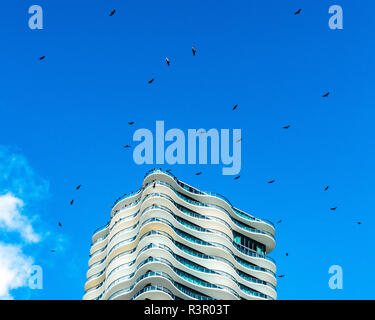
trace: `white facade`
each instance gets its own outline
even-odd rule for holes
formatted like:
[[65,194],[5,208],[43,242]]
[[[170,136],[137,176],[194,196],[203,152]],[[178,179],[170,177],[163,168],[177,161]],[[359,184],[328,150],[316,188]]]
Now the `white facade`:
[[137,192],[125,196],[114,205],[109,223],[95,232],[92,238],[84,299],[89,300],[99,299],[103,300],[160,299],[224,299],[229,300],[242,299],[251,300],[276,299],[276,264],[266,255],[275,248],[275,229],[271,223],[251,216],[233,207],[225,197],[213,193],[200,191],[180,181],[168,172],[157,169],[146,174],[142,188]]

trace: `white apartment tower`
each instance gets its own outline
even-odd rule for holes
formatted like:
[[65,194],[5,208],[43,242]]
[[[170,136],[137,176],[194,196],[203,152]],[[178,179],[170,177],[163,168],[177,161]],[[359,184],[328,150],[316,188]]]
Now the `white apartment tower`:
[[169,172],[154,168],[145,175],[141,189],[118,199],[112,209],[110,220],[106,225],[96,230],[92,238],[84,300],[128,300],[139,299],[208,300],[217,299],[234,300],[238,299],[253,300],[276,300],[276,266],[273,260],[267,256],[275,247],[275,228],[271,222],[254,217],[232,206],[228,199],[216,193],[201,191],[180,181]]

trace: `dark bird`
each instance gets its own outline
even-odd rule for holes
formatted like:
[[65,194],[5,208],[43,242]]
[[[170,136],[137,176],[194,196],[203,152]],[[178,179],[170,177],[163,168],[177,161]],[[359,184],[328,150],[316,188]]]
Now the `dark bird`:
[[288,256],[288,253],[286,253],[286,256]]
[[113,16],[115,14],[116,10],[115,9],[112,11],[111,12],[109,15],[109,16]]
[[81,184],[77,186],[76,189],[77,190],[79,190],[81,188]]
[[287,275],[278,275],[279,278],[282,278],[286,276]]
[[239,175],[235,177],[234,180],[236,180],[240,178],[240,175]]
[[58,222],[58,226],[61,227],[62,227],[62,226],[61,222]]
[[197,176],[202,174],[202,172],[198,172],[194,175],[198,175]]
[[298,9],[294,14],[295,15],[297,15],[301,13],[302,9]]
[[127,123],[130,125],[132,125],[136,122],[132,121]]
[[328,92],[321,97],[325,98],[328,97],[330,93],[331,92]]
[[271,184],[275,182],[275,180],[272,180],[267,182],[270,184]]
[[277,222],[278,224],[282,222],[282,220],[280,220]]
[[233,107],[232,111],[236,109],[238,106],[238,104],[237,104]]
[[38,59],[42,60],[45,59],[46,56],[42,56]]
[[70,205],[73,205],[74,201],[75,200],[71,200]]
[[50,250],[50,252],[55,252],[55,250]]
[[357,222],[358,225],[361,225],[361,222]]
[[132,146],[128,145],[125,145],[124,148],[130,148]]
[[192,52],[195,57],[196,54],[196,50],[193,46],[192,48]]
[[337,206],[335,207],[330,208],[331,211],[335,211],[338,207]]
[[166,62],[169,67],[170,65],[170,61],[167,57],[166,59]]
[[289,129],[290,127],[290,125],[286,125],[288,126],[284,126],[283,129]]
[[155,80],[153,77],[152,79],[147,82],[150,84]]
[[329,186],[326,186],[324,189],[324,191],[327,191],[329,188]]

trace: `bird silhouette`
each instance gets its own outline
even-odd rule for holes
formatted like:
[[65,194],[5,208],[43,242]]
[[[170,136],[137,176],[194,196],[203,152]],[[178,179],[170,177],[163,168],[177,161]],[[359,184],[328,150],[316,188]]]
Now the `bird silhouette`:
[[361,222],[357,222],[358,226],[359,225],[363,224]]
[[239,175],[235,177],[234,180],[236,180],[240,178],[240,175]]
[[324,189],[324,191],[327,191],[329,188],[329,186],[326,186]]
[[167,57],[166,59],[166,62],[169,67],[170,65],[170,61]]
[[202,172],[198,172],[194,175],[198,175],[197,176],[202,174]]
[[155,80],[153,77],[152,79],[147,82],[150,84]]
[[109,15],[109,16],[113,16],[115,14],[116,10],[115,9],[112,11],[111,12]]
[[81,184],[77,186],[76,189],[77,190],[79,190],[81,188]]
[[192,52],[195,57],[196,54],[196,50],[193,46],[192,48]]
[[321,97],[325,98],[328,97],[330,93],[331,92],[328,92]]
[[238,104],[237,104],[233,107],[232,111],[234,111],[238,106]]
[[278,275],[279,278],[282,278],[286,276],[287,275]]
[[287,256],[290,254],[286,253],[286,257]]
[[282,220],[280,220],[277,222],[278,224],[282,222]]
[[62,227],[62,226],[61,222],[58,222],[58,226],[61,227]]
[[335,211],[338,207],[337,206],[335,207],[330,208],[331,211]]
[[55,252],[55,250],[50,250],[50,252]]
[[42,56],[38,59],[41,60],[45,59],[46,56]]
[[136,122],[132,121],[127,123],[130,125],[132,125]]
[[275,182],[275,180],[272,180],[268,181],[269,184],[271,184]]
[[302,9],[298,9],[294,14],[295,15],[297,15],[301,13]]
[[73,205],[74,201],[75,200],[71,200],[70,205]]
[[283,129],[289,129],[290,127],[290,125],[286,125],[288,126],[284,126]]
[[131,146],[129,145],[125,145],[124,148],[131,148]]

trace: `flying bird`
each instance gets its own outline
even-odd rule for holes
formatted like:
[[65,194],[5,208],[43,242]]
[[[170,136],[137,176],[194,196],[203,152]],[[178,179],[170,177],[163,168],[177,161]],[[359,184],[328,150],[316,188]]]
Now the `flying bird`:
[[62,226],[61,222],[58,222],[58,226],[61,227],[62,227]]
[[240,175],[239,175],[235,177],[234,180],[236,180],[240,178]]
[[361,225],[361,222],[357,222],[358,225]]
[[130,125],[132,125],[136,122],[132,121],[127,123]]
[[128,145],[125,145],[124,148],[130,148],[132,146]]
[[330,93],[331,92],[328,92],[321,97],[325,98],[328,97]]
[[335,211],[338,207],[337,206],[335,207],[330,208],[331,211]]
[[55,252],[55,250],[50,250],[50,252]]
[[282,222],[282,220],[280,220],[277,222],[278,224]]
[[290,127],[290,125],[286,125],[288,126],[284,126],[283,129],[289,129]]
[[71,200],[70,205],[73,205],[74,201],[75,200]]
[[79,190],[81,188],[81,184],[77,186],[76,189],[77,190]]
[[153,77],[152,79],[147,82],[150,84],[155,80]]
[[237,104],[233,107],[232,111],[236,109],[238,106],[238,104]]
[[42,60],[45,59],[46,56],[42,56],[38,59]]
[[286,276],[287,275],[278,275],[279,278],[282,278]]
[[198,175],[197,176],[202,174],[202,172],[198,172],[194,175]]
[[192,52],[195,57],[196,54],[196,50],[193,46],[192,48]]
[[166,62],[169,67],[170,65],[170,61],[167,57],[166,59]]
[[116,10],[115,9],[112,11],[111,12],[109,15],[109,16],[113,16],[115,14]]
[[271,184],[275,182],[275,180],[272,180],[267,182],[270,184]]
[[288,256],[288,253],[286,253],[286,256]]
[[298,9],[294,14],[295,15],[297,15],[301,13],[302,9]]
[[329,186],[326,186],[324,189],[324,191],[327,191],[329,188]]

